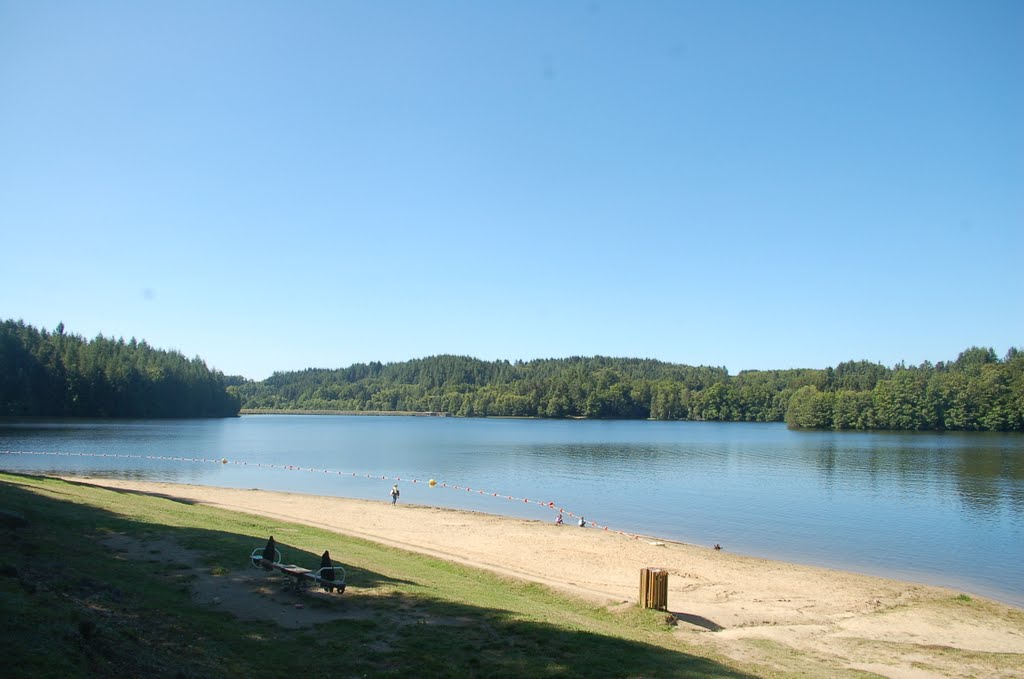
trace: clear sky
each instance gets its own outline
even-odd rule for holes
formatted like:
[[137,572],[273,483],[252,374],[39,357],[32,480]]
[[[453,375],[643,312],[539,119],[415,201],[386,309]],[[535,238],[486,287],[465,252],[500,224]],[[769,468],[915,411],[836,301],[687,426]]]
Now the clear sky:
[[860,358],[885,364],[949,360],[969,346],[1024,347],[1024,1],[524,2],[108,1],[0,0],[0,317],[85,336],[134,337],[202,359],[222,372],[261,380],[275,371],[404,360],[444,353],[510,360],[602,354],[747,369],[820,368]]

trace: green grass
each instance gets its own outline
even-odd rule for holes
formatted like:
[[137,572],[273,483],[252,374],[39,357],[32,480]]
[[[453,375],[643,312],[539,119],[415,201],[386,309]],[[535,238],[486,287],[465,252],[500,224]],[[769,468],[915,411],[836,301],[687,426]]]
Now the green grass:
[[[0,610],[7,628],[0,641],[6,677],[152,676],[199,677],[735,677],[751,676],[740,668],[685,645],[667,623],[665,613],[638,609],[611,610],[555,593],[544,587],[318,529],[134,492],[110,490],[56,480],[0,473],[0,539]],[[352,616],[306,629],[285,629],[271,622],[244,621],[215,608],[192,603],[188,569],[169,561],[117,559],[99,541],[112,531],[146,539],[167,537],[203,555],[203,568],[217,575],[243,569],[247,555],[273,533],[287,561],[314,565],[325,547],[347,569],[348,592],[321,605],[341,607]]]

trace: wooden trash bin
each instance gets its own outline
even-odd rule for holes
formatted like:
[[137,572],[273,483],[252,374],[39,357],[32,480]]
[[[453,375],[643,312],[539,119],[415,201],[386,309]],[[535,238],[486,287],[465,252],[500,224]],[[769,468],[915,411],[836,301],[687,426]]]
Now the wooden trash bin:
[[640,576],[640,592],[639,599],[640,607],[667,611],[668,571],[660,568],[642,568]]

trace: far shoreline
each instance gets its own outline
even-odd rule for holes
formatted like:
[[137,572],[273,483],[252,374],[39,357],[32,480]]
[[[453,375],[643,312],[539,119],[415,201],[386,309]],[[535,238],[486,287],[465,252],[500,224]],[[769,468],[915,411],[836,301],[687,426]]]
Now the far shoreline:
[[[705,422],[708,420],[658,420],[654,418],[590,418],[580,415],[568,415],[560,417],[545,417],[529,415],[505,415],[463,416],[445,411],[363,411],[320,409],[278,409],[244,408],[239,411],[238,415],[306,415],[329,416],[376,416],[399,417],[436,417],[471,420],[540,420],[563,421],[627,421],[672,422]],[[736,421],[737,425],[748,423]]]
[[324,415],[347,416],[357,416],[361,415],[398,417],[402,416],[425,417],[456,417],[449,413],[441,411],[361,411],[339,410],[299,409],[272,409],[244,408],[239,410],[239,415]]
[[[481,420],[485,419],[500,420],[583,420],[594,419],[581,416],[567,416],[556,418],[533,416],[503,415],[471,416],[461,416],[445,411],[362,411],[319,409],[266,409],[251,408],[239,410],[238,415],[306,415],[329,416],[372,416],[395,417],[434,417],[473,420]],[[638,418],[630,421],[658,421],[651,418]]]

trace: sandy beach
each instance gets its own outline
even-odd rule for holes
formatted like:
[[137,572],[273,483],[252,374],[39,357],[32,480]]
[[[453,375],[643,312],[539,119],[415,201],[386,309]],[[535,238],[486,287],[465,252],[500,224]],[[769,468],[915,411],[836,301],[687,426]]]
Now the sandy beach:
[[694,645],[706,645],[727,656],[784,672],[810,671],[815,677],[822,667],[857,669],[888,677],[1024,677],[1024,610],[938,587],[735,555],[708,547],[626,537],[612,532],[431,507],[264,491],[87,478],[69,480],[178,497],[213,506],[318,527],[540,583],[611,607],[638,602],[640,570],[648,566],[668,569],[668,610],[678,618],[677,633]]

